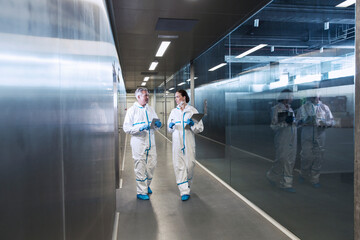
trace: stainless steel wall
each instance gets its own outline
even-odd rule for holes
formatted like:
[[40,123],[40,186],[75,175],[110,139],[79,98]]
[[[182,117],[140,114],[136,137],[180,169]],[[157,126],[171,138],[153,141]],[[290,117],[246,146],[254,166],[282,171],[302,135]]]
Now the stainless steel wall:
[[117,76],[120,68],[105,4],[102,0],[19,0],[10,1],[0,0],[0,108],[2,112],[0,116],[0,180],[1,184],[0,197],[0,239],[97,239],[111,239],[115,208],[115,153],[118,152],[115,142],[116,117],[117,115],[115,92],[124,93],[124,85],[121,77]]

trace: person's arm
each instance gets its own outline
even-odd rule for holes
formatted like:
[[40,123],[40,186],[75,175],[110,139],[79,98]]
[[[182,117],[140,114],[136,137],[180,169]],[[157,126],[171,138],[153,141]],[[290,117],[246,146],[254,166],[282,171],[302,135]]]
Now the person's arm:
[[140,128],[144,125],[142,124],[134,124],[133,118],[134,114],[133,109],[131,108],[129,108],[127,112],[124,120],[123,127],[124,132],[131,135],[135,135],[140,133]]

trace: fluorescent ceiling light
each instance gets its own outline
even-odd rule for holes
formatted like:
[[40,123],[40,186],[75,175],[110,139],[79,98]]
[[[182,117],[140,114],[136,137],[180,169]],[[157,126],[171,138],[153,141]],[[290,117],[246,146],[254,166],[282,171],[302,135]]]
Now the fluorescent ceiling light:
[[220,68],[228,64],[226,63],[222,63],[208,70],[209,71],[215,71],[215,70]]
[[155,70],[156,66],[157,68],[158,63],[159,62],[155,61],[153,62],[152,62],[149,68],[149,70]]
[[355,0],[347,0],[337,5],[336,6],[336,7],[340,7],[344,8],[348,7],[353,4],[355,4]]
[[280,77],[280,81],[283,82],[288,82],[289,79],[288,74],[282,74]]
[[146,84],[146,82],[142,82],[141,86],[145,86]]
[[317,81],[321,81],[321,74],[317,74],[313,75],[309,75],[302,77],[296,77],[294,81],[295,84],[308,83]]
[[346,68],[348,69],[336,70],[328,72],[328,78],[330,79],[344,77],[349,76],[353,76],[355,72],[355,69],[353,68]]
[[288,81],[289,79],[287,73],[286,75],[282,75],[280,76],[280,80],[275,82],[270,83],[269,88],[272,89],[283,87],[288,85]]
[[175,88],[173,87],[168,90],[170,91],[174,89]]
[[170,44],[172,42],[168,41],[162,41],[162,42],[156,54],[156,57],[162,57],[164,54],[166,50]]
[[252,87],[253,92],[262,92],[265,86],[265,84],[253,84]]
[[158,38],[163,38],[172,39],[176,39],[180,36],[176,35],[158,35]]
[[144,80],[144,82],[147,82],[149,79],[149,77],[145,77]]
[[180,83],[179,82],[178,86],[184,85],[186,83],[184,82]]
[[[190,77],[189,79],[185,80],[189,82],[190,81],[191,81]],[[198,78],[196,77],[194,77],[194,80]]]
[[247,55],[260,49],[268,45],[266,44],[261,44],[257,46],[252,48],[249,50],[235,57],[236,58],[241,58]]

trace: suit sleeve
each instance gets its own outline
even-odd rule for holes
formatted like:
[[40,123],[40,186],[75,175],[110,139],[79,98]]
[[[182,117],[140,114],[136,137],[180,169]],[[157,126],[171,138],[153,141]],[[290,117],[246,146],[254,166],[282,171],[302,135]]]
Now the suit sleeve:
[[172,110],[169,116],[167,124],[168,131],[169,133],[173,133],[175,130],[175,125],[172,129],[168,127],[170,126],[169,125],[171,121],[174,117],[172,116],[174,115],[173,110]]
[[139,131],[141,125],[133,125],[134,123],[133,119],[134,115],[134,112],[132,108],[129,108],[127,112],[124,120],[123,127],[124,132],[131,135],[135,135],[140,133],[140,129]]

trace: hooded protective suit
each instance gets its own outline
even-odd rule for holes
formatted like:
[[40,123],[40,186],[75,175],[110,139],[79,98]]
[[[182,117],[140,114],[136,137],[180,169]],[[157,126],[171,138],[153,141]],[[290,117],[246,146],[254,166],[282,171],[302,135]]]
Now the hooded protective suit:
[[309,180],[313,184],[318,184],[319,182],[320,172],[323,160],[324,153],[325,149],[326,128],[334,125],[334,121],[333,116],[328,106],[324,104],[320,101],[316,104],[311,102],[312,101],[308,101],[300,107],[297,113],[296,117],[298,122],[302,125],[301,140],[301,144],[302,148],[300,153],[301,159],[301,176]]
[[[272,117],[271,128],[274,130],[275,134],[274,140],[276,155],[275,161],[273,165],[267,173],[267,177],[271,182],[278,183],[280,188],[292,188],[293,178],[293,170],[296,158],[297,140],[297,129],[294,121],[295,117],[292,109],[289,104],[279,103],[272,108]],[[284,118],[279,120],[279,117]]]
[[148,187],[150,186],[153,175],[156,165],[157,161],[156,146],[155,144],[154,129],[142,130],[139,129],[145,125],[150,126],[152,120],[158,117],[154,110],[146,104],[144,108],[137,102],[135,102],[132,107],[128,108],[124,121],[123,128],[125,132],[131,135],[131,140],[132,154],[134,161],[134,167],[137,184],[137,194],[141,194],[145,195],[148,194]]
[[[195,138],[194,133],[198,133],[202,132],[204,128],[202,120],[201,120],[190,127],[186,122],[194,114],[199,112],[195,108],[187,104],[183,111],[179,108],[173,109],[170,114],[168,120],[168,131],[172,133],[172,137],[173,163],[176,179],[177,184],[179,188],[181,196],[190,194],[190,185],[192,181],[193,175],[193,171],[195,164]],[[170,121],[176,124],[171,128],[169,128]]]

